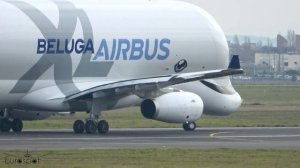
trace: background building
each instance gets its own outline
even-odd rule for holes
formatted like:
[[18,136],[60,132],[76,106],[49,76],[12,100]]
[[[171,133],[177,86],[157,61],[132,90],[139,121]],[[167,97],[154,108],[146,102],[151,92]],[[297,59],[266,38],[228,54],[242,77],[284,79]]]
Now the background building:
[[287,71],[293,70],[296,71],[300,71],[300,55],[295,55],[272,53],[271,54],[265,53],[256,53],[255,58],[255,74],[258,75],[268,74],[271,75],[277,75],[282,74]]
[[[271,76],[269,77],[283,76],[290,73],[287,71],[296,71],[295,73],[300,75],[300,35],[297,35],[294,30],[289,30],[286,37],[278,34],[276,39],[266,38],[254,38],[254,41],[250,41],[252,36],[240,36],[236,35],[226,37],[230,40],[228,43],[230,50],[230,55],[236,54],[240,56],[241,65],[245,71],[245,76]],[[243,41],[242,43],[239,41]]]
[[284,71],[288,71],[292,70],[296,71],[300,71],[300,55],[285,55],[284,58]]
[[281,35],[279,33],[277,36],[277,46],[278,52],[283,53],[287,51],[288,43],[287,39]]

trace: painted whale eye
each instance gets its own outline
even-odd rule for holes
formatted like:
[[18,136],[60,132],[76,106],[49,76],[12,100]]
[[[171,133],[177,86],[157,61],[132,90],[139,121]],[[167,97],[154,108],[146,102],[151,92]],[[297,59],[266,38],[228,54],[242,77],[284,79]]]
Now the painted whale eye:
[[178,73],[182,71],[186,68],[187,68],[188,64],[186,60],[184,59],[181,60],[177,63],[175,64],[174,69],[175,72]]

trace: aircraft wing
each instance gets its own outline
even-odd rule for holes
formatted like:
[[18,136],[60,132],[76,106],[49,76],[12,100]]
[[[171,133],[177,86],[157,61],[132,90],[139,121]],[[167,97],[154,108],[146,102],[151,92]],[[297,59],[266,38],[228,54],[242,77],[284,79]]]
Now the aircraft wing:
[[129,93],[140,92],[144,92],[161,89],[170,86],[190,82],[201,80],[216,78],[227,76],[235,75],[245,73],[240,67],[239,57],[237,55],[232,58],[228,69],[224,69],[207,71],[187,73],[167,75],[163,76],[154,77],[128,80],[120,81],[103,85],[98,86],[84,90],[78,93],[76,93],[66,97],[66,100],[83,99],[88,98],[92,98],[94,93],[95,94],[99,93],[106,94],[112,93],[116,94]]

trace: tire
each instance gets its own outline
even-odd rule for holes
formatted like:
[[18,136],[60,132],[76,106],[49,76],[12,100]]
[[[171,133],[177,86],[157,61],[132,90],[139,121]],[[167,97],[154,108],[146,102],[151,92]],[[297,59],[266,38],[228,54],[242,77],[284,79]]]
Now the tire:
[[194,131],[196,128],[197,127],[195,122],[192,122],[188,124],[188,127],[189,131]]
[[188,124],[187,123],[183,123],[183,126],[182,126],[185,131],[189,131],[188,128]]
[[10,121],[7,119],[2,119],[0,123],[0,130],[3,132],[9,132],[11,128],[11,121]]
[[195,122],[189,122],[187,123],[183,123],[183,129],[186,131],[194,131],[196,128],[197,127]]
[[97,129],[97,126],[95,122],[91,120],[88,120],[85,125],[85,127],[86,133],[91,134],[95,134]]
[[101,120],[98,124],[97,126],[99,134],[107,134],[109,131],[109,125],[107,121],[105,120]]
[[22,120],[18,119],[14,119],[11,124],[11,129],[12,127],[13,132],[21,132],[23,128],[23,124]]
[[85,127],[85,125],[83,121],[81,120],[76,120],[73,125],[73,129],[74,133],[79,134],[80,134],[84,133]]

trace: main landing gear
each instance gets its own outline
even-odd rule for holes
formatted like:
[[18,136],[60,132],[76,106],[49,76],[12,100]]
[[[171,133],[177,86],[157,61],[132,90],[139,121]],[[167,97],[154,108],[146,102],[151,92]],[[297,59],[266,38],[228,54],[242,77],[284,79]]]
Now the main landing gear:
[[0,120],[0,131],[3,132],[9,132],[11,130],[14,132],[21,132],[23,128],[23,124],[22,120],[18,119],[13,119],[12,121],[7,118],[4,118]]
[[94,134],[98,131],[99,134],[107,134],[109,131],[109,125],[107,121],[105,120],[100,120],[99,122],[99,116],[101,115],[101,111],[103,111],[106,107],[101,103],[107,101],[104,99],[95,99],[97,98],[93,99],[90,111],[88,111],[89,115],[89,117],[85,122],[81,120],[78,120],[74,122],[73,127],[74,133],[79,134],[81,134],[85,132],[88,134]]
[[183,123],[183,129],[186,131],[194,131],[196,128],[197,127],[195,122],[185,122],[187,123]]
[[88,119],[85,124],[84,121],[80,120],[76,120],[73,125],[73,129],[74,133],[79,134],[85,133],[84,132],[84,131],[89,134],[94,134],[98,131],[99,134],[107,134],[109,130],[109,125],[107,121],[106,120],[102,120],[98,122],[94,120],[90,119]]

